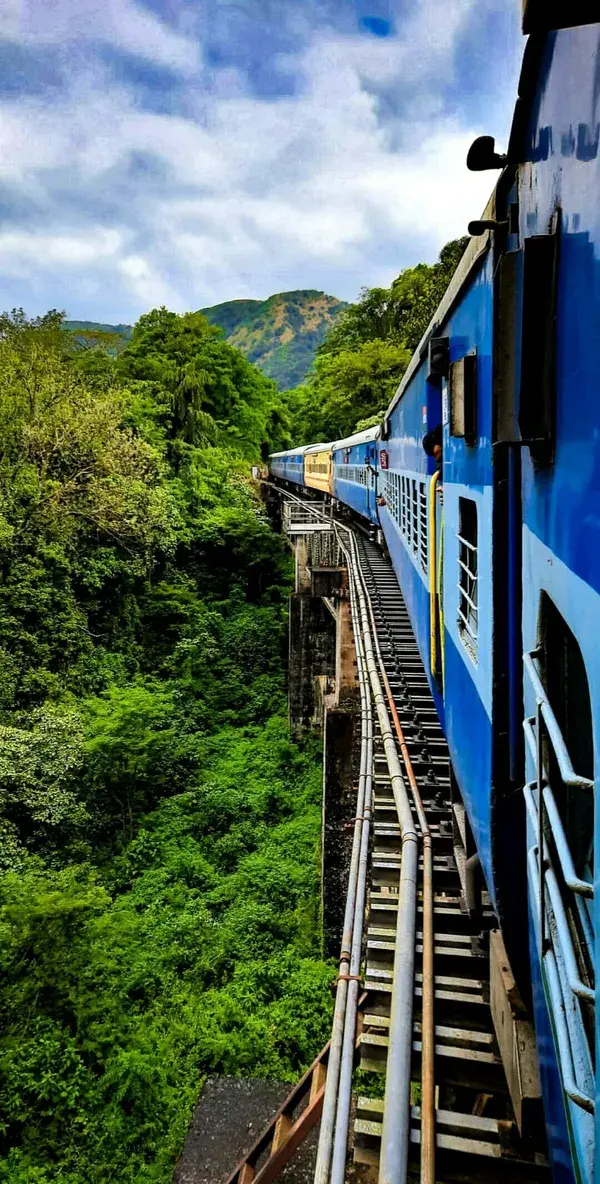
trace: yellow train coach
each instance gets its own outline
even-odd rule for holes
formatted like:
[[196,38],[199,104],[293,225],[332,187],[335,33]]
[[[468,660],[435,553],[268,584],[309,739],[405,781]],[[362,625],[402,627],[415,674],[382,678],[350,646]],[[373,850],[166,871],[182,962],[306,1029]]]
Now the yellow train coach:
[[309,446],[304,452],[304,482],[306,486],[333,495],[332,443],[327,444],[317,444]]

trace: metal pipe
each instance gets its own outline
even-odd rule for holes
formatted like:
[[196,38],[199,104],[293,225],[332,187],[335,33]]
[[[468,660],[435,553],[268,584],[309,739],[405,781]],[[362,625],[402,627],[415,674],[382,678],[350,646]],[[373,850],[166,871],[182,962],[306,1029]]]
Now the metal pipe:
[[366,703],[367,693],[366,678],[360,682],[361,708],[361,752],[356,813],[344,921],[331,1041],[314,1179],[315,1184],[328,1184],[331,1161],[345,1026],[349,987],[353,981],[349,979],[353,940],[362,838],[367,766],[367,748]]
[[[365,686],[367,738],[366,774],[361,843],[350,969],[338,1094],[337,1111],[332,1161],[331,1184],[344,1184],[346,1172],[346,1162],[354,1061],[356,1024],[365,906],[372,799],[373,737],[373,720],[369,689],[366,683],[363,642],[360,632],[356,627],[355,640],[359,681]],[[354,585],[354,574],[349,565],[353,629],[356,618],[356,597]]]
[[406,742],[383,661],[376,630],[371,599],[366,588],[365,589],[381,675],[411,790],[421,831],[423,851],[423,927],[422,1002],[422,1049],[421,1072],[422,1097],[421,1106],[421,1147],[420,1176],[421,1184],[435,1184],[435,1081],[434,1068],[435,1046],[435,1028],[434,1007],[435,1001],[433,907],[433,856],[432,837]]
[[[410,1098],[412,1035],[412,1005],[413,1001],[418,861],[418,837],[390,723],[370,633],[365,593],[359,584],[357,589],[364,642],[366,663],[385,753],[402,836],[402,851],[392,993],[380,1159],[379,1184],[405,1184],[410,1140]],[[356,556],[356,543],[352,535],[349,547]]]

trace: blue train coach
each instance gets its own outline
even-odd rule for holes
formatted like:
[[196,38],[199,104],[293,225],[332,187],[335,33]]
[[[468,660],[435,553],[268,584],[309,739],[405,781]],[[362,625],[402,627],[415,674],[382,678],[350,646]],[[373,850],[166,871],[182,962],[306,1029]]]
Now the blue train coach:
[[305,447],[297,447],[292,449],[271,454],[269,458],[269,470],[273,477],[282,482],[294,485],[303,485],[304,479],[304,473],[303,468]]
[[[477,861],[503,934],[514,974],[534,1021],[549,1150],[554,1184],[600,1184],[599,1077],[595,934],[600,928],[595,851],[600,814],[595,808],[600,742],[600,29],[597,1],[523,0],[523,27],[528,36],[507,155],[498,155],[491,137],[482,137],[470,148],[469,168],[500,170],[499,181],[481,220],[470,225],[470,244],[378,430],[369,430],[332,445],[334,499],[373,525],[379,524],[401,585],[451,754],[457,823],[468,862]],[[272,475],[301,484],[301,449],[271,458]],[[422,438],[433,431],[442,446],[437,457],[425,451]]]
[[381,427],[377,425],[333,444],[333,483],[334,497],[341,503],[348,506],[356,513],[378,526],[379,522],[377,510],[377,444]]
[[[594,860],[600,719],[600,181],[600,30],[597,5],[530,3],[525,5],[524,28],[529,32],[507,157],[499,157],[490,138],[479,139],[470,152],[470,168],[502,168],[500,180],[447,292],[386,415],[379,451],[382,528],[405,595],[450,748],[454,775],[468,818],[468,848],[477,854],[521,987],[533,1010],[553,1178],[561,1184],[600,1182],[595,1133],[598,1094],[595,936],[599,923]],[[439,465],[422,450],[423,433],[438,427],[443,450]]]

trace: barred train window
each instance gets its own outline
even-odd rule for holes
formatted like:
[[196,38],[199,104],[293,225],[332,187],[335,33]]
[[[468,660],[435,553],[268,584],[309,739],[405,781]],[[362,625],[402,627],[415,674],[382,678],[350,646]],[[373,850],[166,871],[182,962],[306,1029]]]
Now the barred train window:
[[427,538],[427,485],[425,481],[388,471],[383,471],[382,476],[383,486],[382,490],[389,513],[396,521],[409,550],[419,562],[422,570],[426,575],[428,569]]
[[459,571],[458,588],[459,592],[458,615],[458,626],[462,641],[473,659],[477,659],[478,637],[478,549],[477,506],[473,500],[461,497],[459,501],[458,559]]
[[423,572],[427,573],[428,562],[427,551],[427,500],[426,485],[424,481],[419,482],[419,508],[420,520],[419,524],[420,534],[420,561]]

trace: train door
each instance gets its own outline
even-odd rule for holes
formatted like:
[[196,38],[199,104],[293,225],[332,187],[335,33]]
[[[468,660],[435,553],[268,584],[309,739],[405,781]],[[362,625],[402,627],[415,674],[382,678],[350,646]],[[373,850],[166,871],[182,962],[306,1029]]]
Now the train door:
[[367,516],[373,521],[378,522],[377,505],[377,442],[366,443],[365,451],[366,504]]
[[[443,695],[444,637],[443,614],[443,459],[430,454],[427,463],[427,479],[424,487],[420,492],[420,511],[421,527],[427,541],[427,573],[429,596],[429,653],[431,674]],[[446,379],[446,359],[437,357],[439,375],[436,371],[436,343],[430,354],[430,366],[429,377],[426,383],[426,402],[422,407],[422,429],[423,435],[442,431],[442,404],[447,396]],[[445,346],[442,351],[445,355]]]

